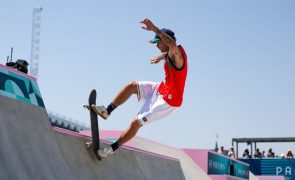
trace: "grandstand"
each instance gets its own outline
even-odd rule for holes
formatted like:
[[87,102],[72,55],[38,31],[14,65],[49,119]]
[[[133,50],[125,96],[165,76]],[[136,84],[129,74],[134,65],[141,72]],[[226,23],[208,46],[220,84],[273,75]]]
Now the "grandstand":
[[276,176],[277,179],[295,179],[295,159],[293,158],[288,159],[283,157],[274,156],[273,158],[254,158],[253,155],[253,146],[255,150],[257,147],[257,143],[294,143],[295,141],[295,137],[277,137],[259,138],[255,137],[257,138],[233,138],[232,141],[232,145],[236,144],[236,151],[238,155],[239,144],[241,143],[245,143],[250,146],[250,158],[245,159],[241,158],[239,160],[244,162],[250,165],[250,171],[260,179],[272,179],[271,176]]

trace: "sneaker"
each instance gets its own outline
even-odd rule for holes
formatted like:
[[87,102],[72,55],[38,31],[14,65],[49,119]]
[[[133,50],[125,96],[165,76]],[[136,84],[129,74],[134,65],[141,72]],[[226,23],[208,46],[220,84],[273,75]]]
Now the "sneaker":
[[105,158],[109,156],[114,153],[112,147],[111,146],[107,146],[107,147],[100,149],[97,151],[97,155],[101,158]]
[[107,108],[104,106],[97,106],[94,104],[92,104],[91,107],[96,114],[100,116],[105,120],[109,117],[109,114],[107,112]]

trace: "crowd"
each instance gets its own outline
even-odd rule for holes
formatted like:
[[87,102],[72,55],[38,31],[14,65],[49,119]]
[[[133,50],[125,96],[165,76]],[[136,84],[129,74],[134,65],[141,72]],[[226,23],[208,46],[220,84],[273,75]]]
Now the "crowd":
[[[281,154],[280,156],[276,155],[275,154],[272,149],[273,148],[269,148],[268,153],[267,151],[267,155],[265,151],[263,151],[261,152],[259,148],[257,148],[254,153],[252,157],[249,149],[245,149],[242,155],[243,160],[244,159],[261,158],[285,158],[290,159],[294,158],[294,156],[291,149],[288,150],[286,154]],[[223,146],[221,146],[220,149],[216,149],[214,150],[220,154],[222,154],[231,158],[237,158],[236,154],[234,150],[234,147],[232,147],[228,150],[225,150]]]
[[289,150],[288,150],[286,154],[281,154],[281,156],[275,155],[276,154],[272,151],[272,147],[271,149],[270,147],[268,151],[266,155],[265,152],[265,151],[260,152],[260,150],[258,147],[255,151],[255,153],[254,153],[252,158],[248,149],[245,149],[245,150],[242,156],[244,159],[259,158],[286,158],[290,159],[295,157],[294,156],[290,148]]
[[229,157],[232,158],[236,158],[236,154],[234,150],[234,147],[232,147],[228,150],[225,150],[223,146],[221,146],[219,150],[217,148],[217,152],[224,155]]

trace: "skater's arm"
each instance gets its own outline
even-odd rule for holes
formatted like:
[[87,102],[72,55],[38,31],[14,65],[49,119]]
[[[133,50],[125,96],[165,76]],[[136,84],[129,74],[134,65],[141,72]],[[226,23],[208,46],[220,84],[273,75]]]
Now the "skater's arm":
[[169,49],[173,48],[177,48],[177,45],[174,39],[165,33],[161,31],[158,27],[155,26],[153,31],[157,34],[160,38],[169,48]]
[[169,52],[168,55],[178,69],[181,69],[184,65],[184,58],[179,48],[176,45],[176,48],[169,48]]
[[183,56],[174,39],[165,33],[163,32],[157,27],[148,19],[147,18],[140,22],[141,23],[145,25],[143,28],[149,31],[154,31],[160,38],[169,48],[169,52],[168,55],[173,62],[177,68],[182,68],[184,64],[184,60]]
[[165,58],[167,54],[168,53],[162,53],[161,55],[153,57],[151,60],[151,64],[156,64],[162,60],[165,59]]
[[154,31],[167,46],[169,46],[169,50],[171,48],[177,48],[178,50],[176,43],[173,38],[168,35],[160,30],[157,26],[154,25],[152,21],[147,18],[144,19],[144,20],[139,23],[141,23],[145,25],[145,27],[141,27],[149,31]]
[[168,35],[160,30],[156,27],[155,32],[165,44],[169,47],[169,51],[168,55],[172,60],[176,67],[180,69],[181,68],[183,67],[184,63],[184,59],[182,54],[176,43],[173,38]]

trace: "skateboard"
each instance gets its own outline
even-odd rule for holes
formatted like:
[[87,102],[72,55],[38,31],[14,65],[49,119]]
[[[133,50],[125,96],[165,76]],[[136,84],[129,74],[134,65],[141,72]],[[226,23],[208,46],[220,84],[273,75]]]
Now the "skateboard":
[[90,113],[91,131],[92,137],[92,141],[90,142],[86,142],[85,145],[88,150],[89,148],[90,150],[91,146],[98,160],[101,160],[101,158],[98,154],[97,151],[99,150],[100,146],[99,134],[98,119],[97,115],[93,110],[91,107],[92,104],[96,104],[96,98],[97,94],[95,89],[93,89],[90,94],[88,99],[88,103],[87,105],[83,105],[84,108],[88,109]]

